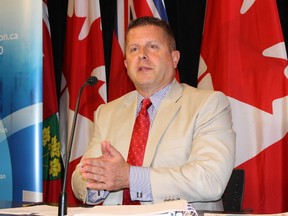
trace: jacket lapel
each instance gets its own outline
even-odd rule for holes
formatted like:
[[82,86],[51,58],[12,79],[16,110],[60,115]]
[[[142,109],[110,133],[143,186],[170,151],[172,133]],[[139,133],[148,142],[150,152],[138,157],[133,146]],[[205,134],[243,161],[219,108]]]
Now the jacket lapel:
[[161,104],[158,110],[152,125],[146,147],[144,159],[143,164],[143,166],[150,166],[154,157],[154,155],[160,140],[169,124],[181,106],[181,103],[177,102],[182,95],[183,90],[181,86],[178,82],[174,82],[174,83],[169,91],[161,103]]
[[[129,131],[132,133],[123,133],[121,136],[121,142],[117,142],[115,146],[121,153],[124,158],[127,159],[128,155],[129,147],[135,120],[136,116],[136,112],[137,100],[136,101],[137,96],[136,91],[132,92],[128,95],[128,96],[124,98],[121,104],[121,107],[118,107],[119,111],[119,117],[118,115],[119,122],[116,122],[116,124],[121,124],[123,128],[127,131]],[[115,132],[118,133],[118,131]]]

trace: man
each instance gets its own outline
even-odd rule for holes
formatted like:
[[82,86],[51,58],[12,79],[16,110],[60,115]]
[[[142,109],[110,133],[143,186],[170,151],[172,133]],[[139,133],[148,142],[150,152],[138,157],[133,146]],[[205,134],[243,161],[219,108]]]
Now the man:
[[[130,23],[127,33],[125,65],[129,76],[137,89],[109,103],[100,106],[95,113],[94,120],[94,134],[88,149],[73,174],[72,181],[74,194],[79,199],[90,204],[95,204],[103,202],[104,205],[130,204],[126,197],[123,200],[123,191],[130,198],[143,204],[156,203],[172,199],[184,199],[192,203],[196,210],[222,210],[221,197],[229,179],[234,165],[235,149],[235,135],[232,129],[230,105],[223,93],[197,89],[185,84],[179,84],[175,79],[175,71],[181,54],[176,49],[174,36],[168,24],[161,20],[151,17],[142,17]],[[142,112],[142,100],[149,98],[153,105],[147,104],[149,117],[148,129],[140,129],[138,135],[149,134],[147,139],[141,138],[134,142],[134,133],[133,126],[137,115]],[[136,152],[136,158],[132,159],[133,146],[143,141],[146,145],[144,159],[140,159],[141,152]]]

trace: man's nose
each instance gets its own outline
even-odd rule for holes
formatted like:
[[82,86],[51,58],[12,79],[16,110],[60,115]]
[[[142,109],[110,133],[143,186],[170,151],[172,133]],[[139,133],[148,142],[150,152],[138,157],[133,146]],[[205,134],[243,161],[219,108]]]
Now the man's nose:
[[141,48],[143,49],[140,49],[138,56],[140,60],[148,60],[147,50],[146,52],[145,48]]

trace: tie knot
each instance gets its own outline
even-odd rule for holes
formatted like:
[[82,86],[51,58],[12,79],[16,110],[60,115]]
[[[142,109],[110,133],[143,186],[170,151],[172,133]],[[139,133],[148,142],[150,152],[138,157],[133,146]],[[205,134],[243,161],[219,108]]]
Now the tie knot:
[[149,98],[146,98],[142,100],[142,104],[141,109],[142,111],[143,109],[148,110],[148,109],[152,104]]

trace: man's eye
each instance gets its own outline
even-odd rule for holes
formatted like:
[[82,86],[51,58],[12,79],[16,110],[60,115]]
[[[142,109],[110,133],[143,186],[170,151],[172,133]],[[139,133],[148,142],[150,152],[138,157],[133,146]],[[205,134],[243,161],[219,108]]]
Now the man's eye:
[[154,44],[152,44],[148,47],[151,49],[158,49],[158,46]]
[[130,53],[133,53],[137,51],[138,49],[135,47],[131,48],[130,49]]

